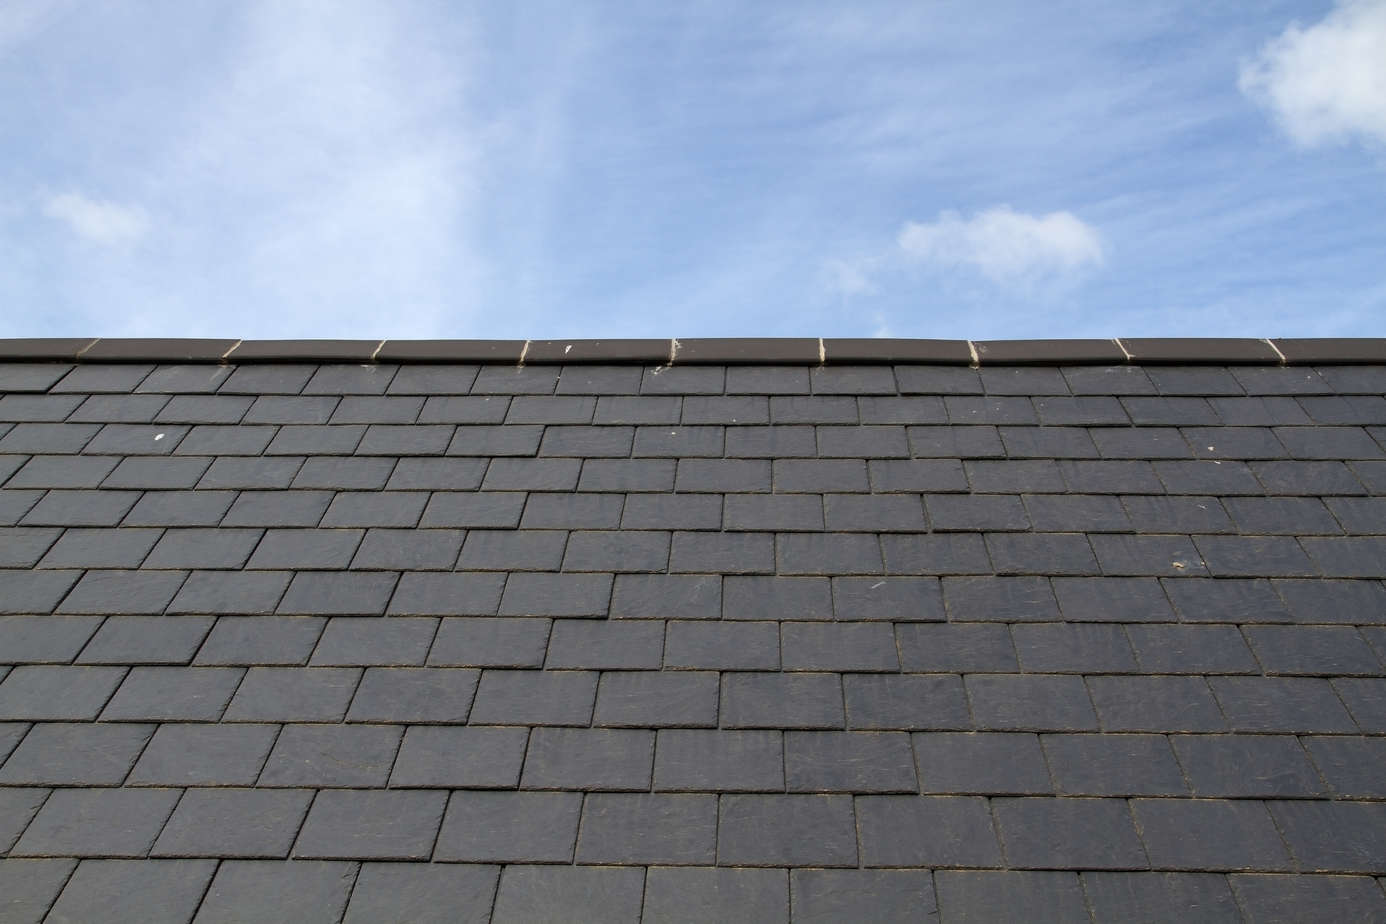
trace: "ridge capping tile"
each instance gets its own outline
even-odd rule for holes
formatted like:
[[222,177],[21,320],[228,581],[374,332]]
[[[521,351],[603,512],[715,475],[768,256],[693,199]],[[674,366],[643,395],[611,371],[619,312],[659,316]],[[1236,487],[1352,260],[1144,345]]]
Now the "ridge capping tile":
[[668,361],[670,353],[670,339],[612,339],[608,340],[530,340],[524,358],[526,363],[548,364],[557,363],[643,363],[664,364]]
[[0,360],[45,361],[76,361],[84,351],[89,349],[98,342],[96,338],[15,338],[13,339],[0,339]]
[[1201,364],[1269,364],[1280,365],[1280,357],[1266,340],[1252,338],[1119,338],[1121,347],[1129,354],[1131,363],[1192,365]]
[[526,345],[530,342],[523,340],[476,340],[455,339],[451,340],[386,340],[375,353],[377,362],[410,362],[423,363],[450,362],[518,364],[524,356]]
[[343,340],[310,339],[306,340],[243,340],[224,358],[228,362],[292,362],[315,361],[368,363],[372,361],[381,344],[381,340]]
[[973,359],[967,341],[962,340],[864,338],[830,338],[824,340],[824,361],[831,364],[862,363],[919,363],[969,365]]
[[1386,363],[1386,338],[1305,338],[1285,339],[1273,338],[1271,342],[1281,353],[1288,364],[1314,364],[1318,363],[1363,364]]
[[219,362],[240,342],[234,339],[158,338],[100,338],[82,353],[79,360],[86,362]]
[[817,365],[819,360],[819,343],[817,338],[696,338],[690,339],[676,338],[677,348],[674,365],[701,364],[802,364]]
[[1126,354],[1114,339],[1058,339],[1054,340],[1007,340],[973,341],[980,365],[1065,365],[1088,364],[1113,365],[1127,363]]

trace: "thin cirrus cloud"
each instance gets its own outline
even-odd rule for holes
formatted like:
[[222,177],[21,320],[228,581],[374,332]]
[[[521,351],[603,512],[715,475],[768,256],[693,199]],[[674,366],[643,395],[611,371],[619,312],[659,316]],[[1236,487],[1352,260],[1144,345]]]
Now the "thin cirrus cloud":
[[1297,144],[1308,147],[1360,139],[1386,144],[1386,0],[1344,0],[1322,20],[1306,28],[1295,22],[1261,48],[1257,56],[1240,67],[1239,87],[1244,94],[1271,111],[1280,125]]
[[78,192],[65,192],[47,197],[42,209],[46,216],[61,223],[78,236],[93,243],[110,246],[131,244],[145,235],[149,225],[148,218],[142,208],[90,198]]
[[1066,210],[1037,215],[1018,212],[1005,204],[965,217],[947,210],[931,223],[906,222],[896,241],[906,259],[946,270],[972,270],[999,284],[1025,283],[1067,276],[1104,263],[1104,244],[1096,229]]

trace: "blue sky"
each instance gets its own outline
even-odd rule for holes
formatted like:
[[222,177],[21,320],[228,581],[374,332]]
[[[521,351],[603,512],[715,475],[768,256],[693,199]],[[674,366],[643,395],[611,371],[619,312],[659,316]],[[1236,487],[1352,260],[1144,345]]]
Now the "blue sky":
[[1386,1],[1213,3],[1007,2],[394,2],[5,0],[0,6],[0,336],[458,337],[879,336],[917,337],[1386,336]]

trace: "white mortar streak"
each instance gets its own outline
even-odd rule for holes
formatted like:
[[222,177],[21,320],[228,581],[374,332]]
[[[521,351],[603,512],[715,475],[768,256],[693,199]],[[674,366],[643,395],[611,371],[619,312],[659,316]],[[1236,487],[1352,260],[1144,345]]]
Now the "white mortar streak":
[[671,338],[670,343],[670,351],[667,365],[671,366],[674,364],[680,344],[678,338]]
[[1131,362],[1132,356],[1119,338],[1113,338],[1113,341],[1123,353],[1127,362]]
[[818,340],[818,348],[820,365],[826,364],[826,348],[824,339],[820,337]]
[[377,361],[377,357],[387,341],[382,339],[377,345],[372,352],[370,357],[369,362],[373,363]]
[[971,367],[980,367],[980,357],[977,349],[973,341],[969,340],[967,342],[971,358]]
[[1265,343],[1274,351],[1278,358],[1281,365],[1287,365],[1288,363],[1287,359],[1272,340],[1268,338],[1263,338],[1263,342]]
[[521,353],[517,365],[521,368],[524,364],[531,341],[527,339],[523,344]]
[[238,339],[228,350],[220,356],[221,361],[225,362],[230,355],[245,341]]

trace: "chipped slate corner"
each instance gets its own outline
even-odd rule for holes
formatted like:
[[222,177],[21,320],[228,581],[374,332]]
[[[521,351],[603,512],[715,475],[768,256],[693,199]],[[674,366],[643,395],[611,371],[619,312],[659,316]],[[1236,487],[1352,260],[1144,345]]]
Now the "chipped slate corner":
[[1386,340],[1117,340],[173,341],[88,339],[0,341],[0,920],[709,920],[996,919],[1048,912],[1055,920],[1386,918]]

